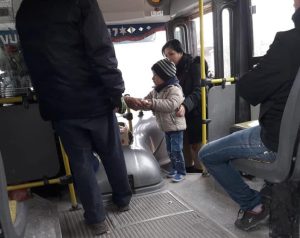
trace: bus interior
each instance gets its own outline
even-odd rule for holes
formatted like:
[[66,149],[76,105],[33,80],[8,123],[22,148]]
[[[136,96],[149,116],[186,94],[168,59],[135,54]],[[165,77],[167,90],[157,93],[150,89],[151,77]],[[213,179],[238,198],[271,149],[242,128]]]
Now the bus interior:
[[[153,63],[163,58],[161,49],[168,39],[178,39],[184,45],[185,51],[194,56],[200,55],[202,49],[209,68],[206,87],[207,133],[207,143],[241,129],[257,125],[259,106],[252,107],[240,97],[235,87],[235,81],[252,67],[266,52],[274,37],[276,32],[293,28],[291,17],[294,10],[292,1],[280,0],[124,0],[97,0],[115,47],[118,63],[126,85],[125,93],[137,97],[145,97],[153,85],[151,67]],[[22,0],[0,0],[0,177],[0,238],[80,238],[94,237],[91,232],[83,223],[83,212],[77,199],[66,154],[50,123],[41,119],[35,94],[23,58],[15,26],[15,17]],[[111,189],[102,164],[98,171],[97,178],[105,200],[109,232],[100,237],[123,238],[162,238],[198,237],[207,238],[260,238],[269,237],[269,228],[267,224],[249,232],[240,231],[233,225],[240,208],[229,197],[213,177],[202,177],[201,173],[188,173],[184,181],[174,184],[166,176],[170,165],[163,134],[156,124],[153,114],[148,111],[133,111],[128,108],[125,114],[117,115],[120,125],[120,131],[130,184],[134,194],[129,212],[120,213],[111,206]],[[243,164],[237,164],[249,186],[259,190],[264,186],[267,173],[251,174],[251,169],[243,171]],[[297,167],[297,160],[291,155],[290,162],[287,166],[275,165],[278,170],[278,176],[291,176],[290,170]],[[297,121],[286,121],[285,134],[289,134],[291,123],[299,124],[298,115],[288,117]],[[290,113],[300,113],[294,102]],[[275,174],[271,181],[281,181]],[[204,38],[204,44],[201,49],[201,33]]]

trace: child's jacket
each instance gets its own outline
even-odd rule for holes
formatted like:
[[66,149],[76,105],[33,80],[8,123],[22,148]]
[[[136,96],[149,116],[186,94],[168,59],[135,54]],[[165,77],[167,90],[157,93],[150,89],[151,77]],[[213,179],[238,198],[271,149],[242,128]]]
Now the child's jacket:
[[176,117],[176,113],[178,109],[184,100],[183,92],[179,84],[173,84],[167,86],[158,92],[154,89],[144,98],[152,101],[152,107],[151,109],[156,117],[156,120],[159,126],[164,132],[186,130],[186,124],[185,117]]

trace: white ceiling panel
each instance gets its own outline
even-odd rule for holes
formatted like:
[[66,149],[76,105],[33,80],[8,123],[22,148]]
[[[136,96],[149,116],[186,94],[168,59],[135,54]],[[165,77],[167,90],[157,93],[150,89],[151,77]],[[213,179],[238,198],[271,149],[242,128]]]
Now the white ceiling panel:
[[[199,0],[164,0],[163,8],[164,16],[151,16],[151,12],[155,9],[149,5],[146,0],[97,0],[102,11],[107,24],[138,23],[161,22],[165,22],[169,20],[174,17],[178,17],[186,14],[190,12],[197,11],[198,7]],[[210,0],[204,0],[204,4],[212,1]]]
[[164,16],[151,16],[151,12],[155,9],[149,5],[146,0],[98,0],[99,5],[103,13],[105,20],[107,24],[111,24],[138,23],[162,22],[170,21],[169,10],[164,12]]
[[144,9],[144,0],[98,0],[100,7],[104,13],[113,12],[113,13],[120,12],[128,12],[143,11]]

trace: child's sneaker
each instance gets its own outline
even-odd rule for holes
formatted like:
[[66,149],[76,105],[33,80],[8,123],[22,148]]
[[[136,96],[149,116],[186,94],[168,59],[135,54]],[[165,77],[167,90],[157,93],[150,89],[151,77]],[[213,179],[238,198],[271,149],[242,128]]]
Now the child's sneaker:
[[171,171],[167,174],[168,179],[169,178],[174,178],[175,174],[176,176],[177,171],[175,170],[173,170]]
[[181,174],[179,174],[177,173],[172,179],[173,182],[179,182],[183,180],[184,180],[185,176]]

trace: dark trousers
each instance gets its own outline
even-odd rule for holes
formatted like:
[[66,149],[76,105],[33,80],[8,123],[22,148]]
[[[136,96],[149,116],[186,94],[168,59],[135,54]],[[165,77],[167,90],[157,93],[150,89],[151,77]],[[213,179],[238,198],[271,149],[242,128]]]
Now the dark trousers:
[[96,178],[96,174],[94,170],[95,166],[93,152],[94,151],[99,155],[104,167],[113,192],[112,197],[114,203],[119,206],[123,206],[129,204],[132,194],[128,180],[126,166],[119,135],[119,129],[115,115],[111,113],[96,118],[82,119],[62,120],[53,122],[56,132],[61,139],[62,143],[69,158],[74,181],[78,195],[84,209],[84,216],[88,224],[93,224],[105,220],[105,211],[102,200],[101,189],[98,185]]

